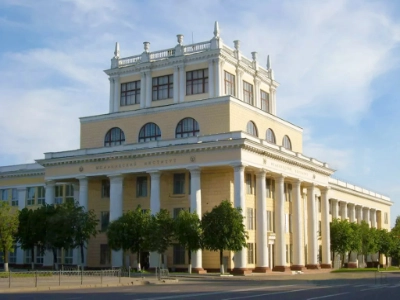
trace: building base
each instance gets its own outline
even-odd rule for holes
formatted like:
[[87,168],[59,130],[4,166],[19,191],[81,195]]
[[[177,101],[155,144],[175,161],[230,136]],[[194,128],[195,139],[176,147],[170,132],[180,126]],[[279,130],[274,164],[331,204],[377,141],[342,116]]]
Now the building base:
[[317,264],[310,264],[306,265],[306,268],[310,270],[316,270],[320,269],[319,265]]
[[290,270],[295,271],[303,271],[305,270],[305,266],[303,265],[291,265],[290,268]]
[[199,274],[207,274],[207,271],[202,268],[192,268],[192,273]]
[[243,268],[234,268],[231,272],[232,274],[237,275],[248,275],[252,274],[252,270],[251,269]]
[[274,266],[272,270],[272,271],[277,272],[289,272],[290,270],[291,269],[287,266]]
[[330,264],[322,264],[320,265],[321,269],[331,269],[332,267],[332,265]]
[[347,268],[357,268],[358,266],[357,267],[357,262],[348,262],[347,264]]
[[270,271],[270,268],[268,267],[257,267],[252,271],[255,273],[266,273]]

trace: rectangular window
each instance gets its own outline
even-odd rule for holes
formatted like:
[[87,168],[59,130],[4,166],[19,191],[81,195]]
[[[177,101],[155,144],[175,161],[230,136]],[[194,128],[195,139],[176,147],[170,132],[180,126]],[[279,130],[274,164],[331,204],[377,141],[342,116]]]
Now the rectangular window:
[[40,246],[36,246],[35,250],[36,256],[36,263],[39,264],[43,264],[44,259],[43,252],[44,252],[42,248]]
[[64,249],[64,264],[67,264],[72,265],[73,261],[73,249]]
[[232,74],[226,71],[224,73],[225,90],[225,94],[228,95],[236,96],[235,91],[235,75]]
[[260,90],[261,105],[261,109],[266,112],[270,112],[269,94],[269,93],[266,92],[262,90]]
[[270,178],[268,178],[266,179],[267,189],[267,198],[270,198],[275,199],[275,180]]
[[243,81],[243,101],[252,105],[253,103],[253,85],[245,81]]
[[246,174],[246,193],[249,194],[253,194],[252,176],[252,174]]
[[101,244],[100,247],[100,265],[109,265],[111,262],[111,252],[109,247],[108,244]]
[[56,185],[55,188],[55,204],[62,204],[63,200],[63,186],[61,185]]
[[108,180],[102,180],[101,195],[102,198],[109,198],[110,196],[110,181]]
[[254,230],[254,219],[253,208],[247,208],[247,216],[246,214],[247,222],[247,230]]
[[137,81],[135,81],[121,84],[120,107],[121,106],[125,106],[135,104],[139,104],[140,102],[140,80]]
[[173,177],[173,194],[184,194],[185,178],[185,173],[175,173]]
[[57,264],[61,264],[62,262],[62,254],[63,256],[62,250],[63,249],[59,248],[57,250]]
[[8,197],[8,189],[1,189],[0,192],[0,200],[4,201],[8,201],[9,200]]
[[173,264],[185,264],[185,248],[182,246],[178,244],[174,244],[173,247]]
[[289,249],[290,255],[289,253],[290,259],[290,264],[294,263],[293,262],[293,245],[291,244],[289,245]]
[[74,189],[72,184],[69,184],[65,186],[66,190],[66,201],[73,202],[75,202],[74,195]]
[[288,233],[289,233],[289,215],[287,214],[283,215],[285,216],[285,232]]
[[136,178],[136,197],[147,197],[148,193],[147,188],[147,176],[141,176]]
[[181,211],[185,209],[183,208],[174,208],[173,211],[173,217],[174,219],[177,218],[180,212]]
[[272,232],[273,230],[272,231],[273,227],[272,222],[273,222],[272,211],[267,210],[267,230],[268,232]]
[[35,194],[36,188],[34,187],[28,187],[27,190],[27,196],[26,203],[28,206],[31,205],[35,205]]
[[103,231],[103,232],[107,230],[109,223],[109,211],[102,211],[101,214],[100,221],[101,227],[101,231]]
[[31,264],[32,260],[31,259],[31,251],[30,249],[28,250],[24,250],[24,263],[27,264]]
[[152,99],[153,101],[165,99],[173,98],[173,75],[165,75],[167,76],[156,77],[152,79]]
[[289,263],[289,245],[286,244],[286,248],[285,246],[286,250],[286,263]]
[[39,187],[37,187],[37,203],[38,205],[42,205],[45,204],[45,187],[41,186]]
[[12,189],[12,194],[11,205],[14,206],[18,206],[18,190],[15,188]]
[[15,244],[13,248],[13,252],[10,251],[9,254],[9,262],[10,264],[14,264],[16,263],[17,253],[17,247]]
[[198,70],[186,72],[186,95],[191,95],[196,94],[207,93],[208,91],[208,69],[201,69],[203,70]]
[[252,243],[247,243],[247,251],[248,255],[247,259],[248,257],[247,263],[250,264],[254,264],[254,244]]

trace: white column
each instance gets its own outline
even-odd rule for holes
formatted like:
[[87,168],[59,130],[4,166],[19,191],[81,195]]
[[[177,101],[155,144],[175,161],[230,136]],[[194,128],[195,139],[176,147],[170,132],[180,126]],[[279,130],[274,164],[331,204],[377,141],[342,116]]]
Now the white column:
[[[239,206],[242,210],[242,215],[245,216],[245,212],[246,208],[245,201],[244,178],[244,173],[245,165],[235,165],[234,168],[234,205],[237,209]],[[235,269],[242,269],[246,268],[247,263],[246,256],[247,253],[246,248],[242,248],[242,250],[235,253],[234,258],[235,265]]]
[[356,208],[357,219],[357,223],[360,224],[362,220],[362,206],[357,205]]
[[[123,210],[123,175],[114,175],[113,176],[109,176],[110,180],[110,222],[116,220],[122,216]],[[112,267],[119,267],[123,266],[123,251],[121,250],[116,251],[112,250]]]
[[256,268],[260,271],[264,271],[269,268],[268,259],[268,249],[267,226],[267,210],[266,203],[267,199],[266,190],[266,171],[262,169],[257,174],[256,181],[257,179],[256,188],[257,186],[256,201],[256,255],[257,253],[256,262],[257,260]]
[[369,216],[370,218],[369,213],[369,208],[365,207],[363,210],[363,220],[369,225],[370,223]]
[[335,199],[331,199],[332,207],[332,219],[337,219],[338,217],[338,201]]
[[277,114],[276,101],[276,90],[274,89],[270,89],[271,106],[271,112],[274,116],[275,115]]
[[179,67],[175,65],[174,67],[173,78],[173,101],[174,103],[178,103],[179,101],[179,87],[181,83],[180,82],[179,78],[180,76]]
[[[150,202],[150,206],[151,214],[153,215],[157,214],[160,210],[160,177],[161,173],[158,171],[151,171],[153,172],[149,172],[151,179]],[[151,252],[149,258],[150,268],[154,268],[158,267],[159,263],[159,255],[155,252]]]
[[112,113],[114,108],[114,96],[115,90],[114,92],[115,87],[114,80],[113,78],[109,78],[110,85],[110,89],[109,106],[109,113]]
[[182,66],[179,66],[179,85],[175,85],[175,81],[174,84],[174,89],[179,87],[179,102],[184,102],[185,97],[186,93],[186,78],[185,69],[184,65],[180,65]]
[[147,92],[146,87],[146,72],[141,72],[140,92],[140,108],[145,108],[146,106],[146,96]]
[[55,182],[51,180],[47,181],[46,180],[45,191],[45,200],[46,204],[54,204],[55,202]]
[[215,97],[214,96],[214,88],[215,84],[214,79],[214,60],[210,59],[212,60],[209,60],[209,67],[208,74],[209,78],[208,82],[209,92],[209,98]]
[[293,266],[300,268],[304,267],[304,262],[302,253],[304,248],[302,236],[301,232],[302,228],[301,223],[302,225],[301,216],[301,180],[294,180],[292,184],[293,188],[292,194],[293,194],[292,210],[293,214],[292,232],[293,242]]
[[215,97],[221,96],[225,94],[224,88],[223,87],[221,77],[220,79],[221,73],[221,68],[222,68],[220,59],[217,59],[215,62],[215,73],[214,73],[216,77],[215,80],[216,85],[215,86]]
[[329,188],[322,188],[321,191],[321,223],[322,251],[322,263],[323,267],[330,268],[331,268],[331,264],[330,243],[330,236],[329,213]]
[[370,209],[371,219],[371,227],[373,228],[377,228],[376,217],[376,209]]
[[307,199],[308,233],[308,264],[311,268],[315,267],[318,263],[317,258],[317,236],[316,215],[315,192],[315,188],[314,184],[307,187]]
[[[191,179],[190,184],[191,184],[190,207],[190,212],[196,212],[201,220],[202,214],[201,191],[201,172],[199,168],[190,169]],[[203,270],[202,265],[202,250],[192,251],[192,266],[195,271],[199,271]]]
[[236,90],[236,97],[241,100],[243,100],[243,83],[242,79],[243,71],[241,70],[237,67],[236,72]]
[[152,103],[152,82],[151,71],[145,71],[146,82],[145,99],[145,107],[151,107]]
[[347,202],[342,201],[340,202],[341,212],[341,218],[342,220],[346,220],[347,218]]
[[253,101],[253,106],[258,107],[256,108],[261,108],[260,90],[260,85],[261,81],[255,77],[254,80]]
[[284,176],[280,175],[275,178],[275,197],[276,195],[275,204],[275,229],[276,233],[275,248],[275,264],[274,268],[277,270],[281,270],[286,267],[286,260],[285,253],[286,249],[285,238],[285,224],[284,205],[285,201],[284,194]]
[[120,88],[121,90],[120,82],[120,78],[118,77],[114,77],[114,105],[113,112],[118,112],[120,105]]
[[79,179],[79,205],[85,208],[85,211],[89,210],[88,209],[88,178],[85,176],[81,177],[76,178]]
[[348,204],[349,220],[351,222],[355,222],[355,204],[351,203]]

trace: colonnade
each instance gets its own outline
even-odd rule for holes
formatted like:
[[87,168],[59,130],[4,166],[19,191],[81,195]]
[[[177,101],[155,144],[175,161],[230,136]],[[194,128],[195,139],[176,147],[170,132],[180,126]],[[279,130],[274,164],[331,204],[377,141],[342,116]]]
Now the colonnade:
[[[275,179],[275,197],[274,201],[275,221],[275,245],[274,266],[273,271],[286,271],[289,267],[285,257],[286,245],[285,220],[285,198],[284,187],[285,181],[292,183],[292,210],[293,224],[305,224],[308,239],[304,241],[305,235],[302,234],[303,226],[293,226],[292,235],[293,256],[291,270],[299,270],[305,268],[331,268],[330,237],[330,209],[333,218],[349,218],[351,222],[365,220],[370,223],[372,227],[376,227],[376,210],[363,207],[335,199],[330,199],[330,188],[316,185],[315,183],[302,181],[297,178],[286,178],[281,174],[267,173]],[[269,255],[269,245],[267,227],[267,193],[266,180],[267,170],[261,169],[256,172],[256,185],[257,189],[255,201],[256,215],[256,272],[264,272],[271,269]],[[123,199],[123,175],[110,175],[110,221],[116,220],[122,215]],[[245,172],[246,166],[242,164],[232,165],[234,172],[234,206],[241,208],[244,215],[246,210],[245,179]],[[190,185],[191,190],[190,199],[190,210],[197,212],[200,218],[202,214],[201,195],[201,168],[192,166],[189,170],[191,176]],[[160,182],[161,170],[148,171],[151,180],[150,201],[151,214],[155,214],[160,211]],[[83,176],[77,178],[79,182],[78,198],[81,205],[88,209],[88,178]],[[318,230],[317,203],[316,199],[317,189],[321,192],[321,215],[322,264],[318,260]],[[235,271],[247,271],[247,249],[243,247],[241,251],[235,253],[234,258]],[[202,260],[202,250],[192,252],[192,266],[194,271],[203,271]],[[46,181],[46,203],[54,203],[54,181]],[[123,262],[123,255],[121,251],[112,251],[112,266],[121,266]],[[306,205],[307,225],[305,222],[302,209],[303,191],[305,187],[307,191]],[[150,254],[150,267],[157,267],[159,258],[154,254]],[[305,264],[304,247],[307,243],[307,264]]]

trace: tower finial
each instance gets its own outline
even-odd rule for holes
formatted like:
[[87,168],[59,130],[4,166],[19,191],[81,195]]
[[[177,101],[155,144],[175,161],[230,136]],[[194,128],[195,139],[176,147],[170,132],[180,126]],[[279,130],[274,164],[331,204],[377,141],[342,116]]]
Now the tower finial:
[[215,38],[219,38],[220,34],[219,26],[218,21],[215,21],[214,28],[214,36]]
[[267,58],[267,66],[266,64],[267,70],[269,70],[271,69],[271,64],[270,55],[268,55]]
[[119,58],[120,57],[120,53],[119,44],[120,43],[116,42],[115,47],[114,56],[115,58]]

